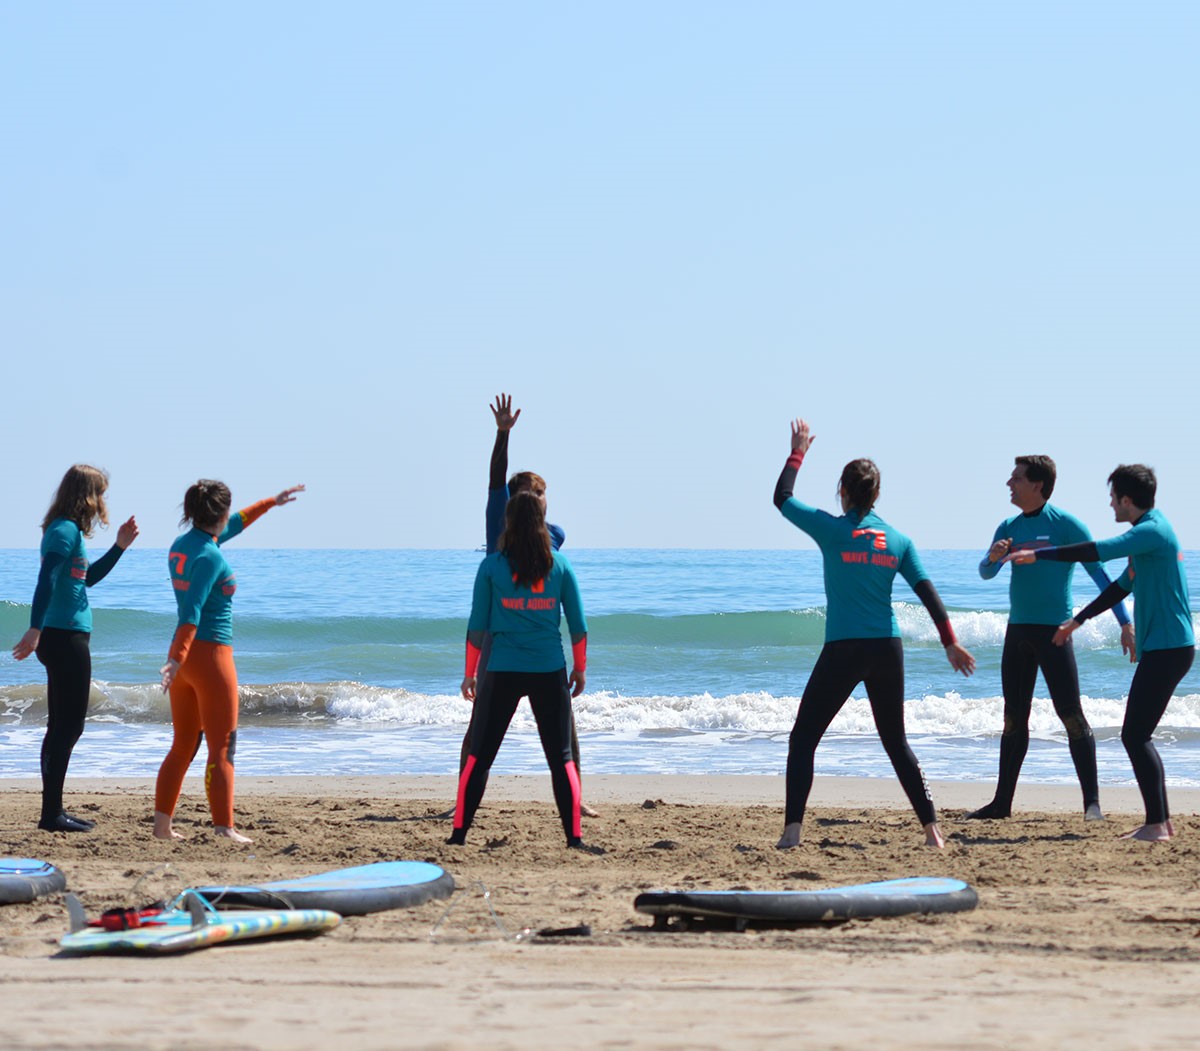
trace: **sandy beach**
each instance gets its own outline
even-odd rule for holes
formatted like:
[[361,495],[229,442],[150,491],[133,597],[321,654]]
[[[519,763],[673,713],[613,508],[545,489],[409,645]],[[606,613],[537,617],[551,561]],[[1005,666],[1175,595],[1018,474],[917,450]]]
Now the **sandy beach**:
[[[5,1048],[446,1048],[698,1048],[759,1047],[780,1039],[815,1048],[1200,1048],[1200,790],[1172,791],[1178,837],[1163,845],[1117,839],[1140,820],[1135,790],[1106,789],[1107,823],[1083,823],[1075,789],[1023,786],[1012,821],[966,823],[962,814],[988,798],[989,785],[933,784],[949,847],[929,851],[895,781],[819,779],[800,849],[777,852],[783,785],[778,777],[597,776],[585,779],[585,797],[602,815],[584,822],[585,839],[606,852],[594,856],[564,849],[546,777],[494,778],[466,848],[443,845],[449,823],[436,818],[453,797],[451,778],[242,778],[238,785],[239,824],[256,842],[245,849],[211,837],[199,782],[189,781],[176,823],[189,840],[168,845],[150,837],[150,784],[141,780],[73,780],[67,785],[69,809],[97,821],[96,832],[69,837],[36,831],[37,783],[10,779],[0,786],[0,855],[43,858],[59,866],[91,912],[148,901],[193,884],[271,879],[396,858],[434,861],[455,876],[459,889],[450,901],[349,919],[325,936],[227,946],[169,958],[60,957],[56,946],[68,923],[60,895],[0,909],[0,988]],[[809,889],[912,875],[945,875],[967,880],[980,894],[975,912],[783,930],[655,932],[631,904],[642,890],[680,888]],[[517,937],[520,932],[589,924],[590,937]]]

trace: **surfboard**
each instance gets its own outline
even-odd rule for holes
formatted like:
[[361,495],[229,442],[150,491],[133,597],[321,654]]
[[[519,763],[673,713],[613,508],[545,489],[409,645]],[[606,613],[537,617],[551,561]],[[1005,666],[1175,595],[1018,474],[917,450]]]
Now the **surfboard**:
[[245,886],[210,886],[197,888],[198,892],[215,905],[222,906],[235,905],[262,908],[309,908],[328,909],[344,915],[358,915],[392,909],[415,907],[430,900],[449,897],[455,889],[454,879],[437,865],[416,861],[390,861],[330,871],[300,878]]
[[84,926],[82,905],[72,895],[68,895],[73,929],[60,940],[62,951],[72,954],[135,953],[169,954],[192,951],[227,942],[327,930],[337,926],[342,918],[338,914],[323,909],[222,911],[209,908],[193,892],[184,892],[181,903],[189,907],[167,909],[147,921],[145,925],[126,930],[113,930]]
[[655,929],[666,929],[669,918],[676,917],[685,922],[692,919],[720,919],[744,926],[752,922],[790,923],[840,922],[850,919],[888,917],[915,914],[959,912],[976,908],[978,898],[974,889],[960,880],[935,877],[911,877],[864,884],[805,891],[654,891],[641,894],[634,901],[635,910],[656,917]]
[[0,857],[0,905],[7,904],[28,903],[40,896],[64,890],[66,886],[66,878],[62,872],[49,863],[36,859]]

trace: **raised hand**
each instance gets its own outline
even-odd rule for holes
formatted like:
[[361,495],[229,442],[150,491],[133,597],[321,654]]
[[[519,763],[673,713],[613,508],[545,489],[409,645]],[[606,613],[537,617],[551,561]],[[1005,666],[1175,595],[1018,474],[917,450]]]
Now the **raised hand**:
[[495,397],[495,403],[489,406],[495,419],[498,431],[508,431],[514,426],[521,412],[520,408],[512,413],[512,396],[502,393]]
[[139,529],[134,516],[130,516],[130,518],[120,525],[117,532],[116,543],[121,549],[126,549],[132,544],[139,534]]
[[274,501],[277,506],[282,506],[287,503],[294,502],[296,498],[294,494],[305,491],[305,485],[301,484],[285,489],[275,496]]
[[800,418],[798,418],[791,423],[791,449],[804,455],[816,437],[810,434],[808,423]]

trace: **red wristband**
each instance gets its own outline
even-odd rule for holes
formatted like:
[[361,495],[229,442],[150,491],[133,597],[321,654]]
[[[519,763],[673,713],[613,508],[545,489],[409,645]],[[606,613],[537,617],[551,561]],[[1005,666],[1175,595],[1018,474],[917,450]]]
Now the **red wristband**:
[[481,649],[473,644],[470,640],[467,640],[466,645],[465,678],[475,678],[481,656]]

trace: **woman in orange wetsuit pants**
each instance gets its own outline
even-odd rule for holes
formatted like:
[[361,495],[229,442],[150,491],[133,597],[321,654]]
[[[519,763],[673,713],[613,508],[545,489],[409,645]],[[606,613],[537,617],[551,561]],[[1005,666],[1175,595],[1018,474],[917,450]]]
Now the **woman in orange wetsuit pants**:
[[232,601],[237,580],[219,548],[271,508],[293,501],[303,485],[286,489],[274,497],[262,500],[231,516],[232,495],[223,482],[202,479],[186,490],[182,523],[190,523],[193,528],[176,539],[169,552],[170,574],[179,612],[178,626],[162,674],[162,687],[170,692],[174,740],[158,774],[155,797],[154,834],[156,838],[179,839],[171,824],[186,772],[204,737],[209,748],[204,777],[215,833],[243,844],[252,841],[233,829],[234,757],[238,711],[238,689],[232,649]]

